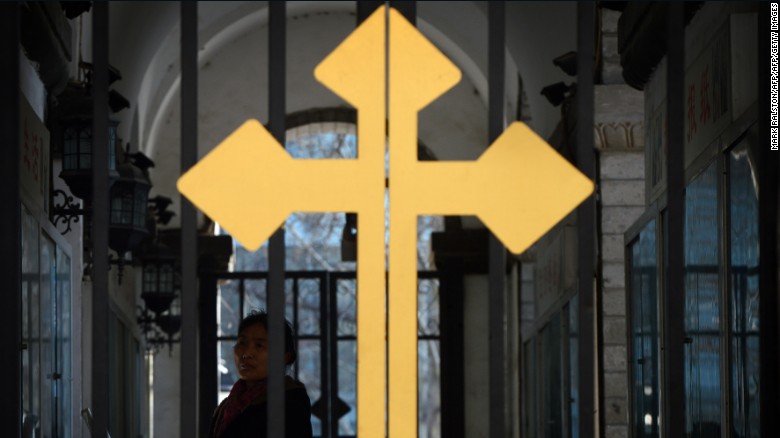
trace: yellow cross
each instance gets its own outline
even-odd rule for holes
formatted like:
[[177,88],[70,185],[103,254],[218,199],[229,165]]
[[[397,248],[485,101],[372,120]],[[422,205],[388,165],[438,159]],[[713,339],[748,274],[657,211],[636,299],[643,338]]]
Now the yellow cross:
[[[357,133],[359,152],[356,160],[292,159],[257,120],[248,120],[178,180],[178,190],[203,212],[214,219],[249,250],[254,251],[294,212],[357,212],[359,220],[357,279],[357,393],[358,435],[362,438],[404,438],[417,436],[417,305],[416,220],[418,215],[477,215],[514,254],[525,250],[593,192],[593,184],[520,121],[514,123],[474,162],[417,162],[417,113],[461,80],[460,71],[394,8],[380,8],[352,33],[314,70],[318,80],[358,109]],[[389,88],[389,252],[388,309],[385,309],[385,86]],[[385,374],[388,369],[388,430],[385,434]],[[385,315],[389,318],[388,348],[389,362],[385,358]],[[386,66],[386,37],[389,41]]]

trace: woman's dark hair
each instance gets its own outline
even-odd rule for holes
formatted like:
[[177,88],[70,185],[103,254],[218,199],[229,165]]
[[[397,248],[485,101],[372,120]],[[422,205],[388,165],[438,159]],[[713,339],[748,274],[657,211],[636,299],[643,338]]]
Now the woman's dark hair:
[[[263,326],[268,332],[268,313],[265,311],[252,311],[241,320],[238,329],[239,334],[249,327],[257,324]],[[285,331],[285,354],[290,354],[289,359],[286,363],[288,366],[294,363],[297,357],[293,335],[293,331],[290,322],[285,319],[284,329]]]

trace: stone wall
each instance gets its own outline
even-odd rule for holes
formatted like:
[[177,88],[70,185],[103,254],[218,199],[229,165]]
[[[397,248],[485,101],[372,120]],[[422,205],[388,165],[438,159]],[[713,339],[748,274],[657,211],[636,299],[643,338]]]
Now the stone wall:
[[602,229],[601,240],[603,264],[602,273],[602,313],[603,357],[603,405],[606,437],[628,437],[628,392],[627,357],[625,264],[623,232],[640,216],[644,209],[644,154],[640,152],[605,152],[601,156],[601,163]]
[[626,299],[624,233],[643,213],[645,206],[645,184],[643,136],[643,94],[624,85],[602,85],[595,88],[596,99],[595,128],[596,145],[599,149],[599,190],[600,210],[601,282],[599,286],[602,298],[601,318],[603,349],[601,360],[603,371],[603,413],[605,438],[628,437],[628,395],[626,309]]

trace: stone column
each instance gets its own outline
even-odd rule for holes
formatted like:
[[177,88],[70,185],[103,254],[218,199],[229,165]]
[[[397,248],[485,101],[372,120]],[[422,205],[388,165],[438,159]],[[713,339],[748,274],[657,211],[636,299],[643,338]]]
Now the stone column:
[[601,319],[603,349],[602,362],[603,376],[603,429],[607,438],[628,437],[628,397],[626,307],[624,240],[623,236],[628,227],[638,219],[645,209],[645,196],[643,137],[643,93],[624,85],[617,84],[596,86],[595,124],[594,128],[595,144],[599,150],[600,194],[600,213],[601,281],[598,286],[602,293]]

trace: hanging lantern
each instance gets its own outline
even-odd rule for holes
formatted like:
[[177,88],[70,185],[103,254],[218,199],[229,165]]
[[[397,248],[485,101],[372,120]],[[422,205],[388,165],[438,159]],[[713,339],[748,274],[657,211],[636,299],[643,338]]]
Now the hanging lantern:
[[127,159],[118,168],[119,177],[111,189],[110,199],[109,240],[109,247],[117,252],[121,263],[126,252],[133,249],[144,240],[149,233],[146,221],[148,206],[148,196],[151,185],[148,174],[148,168],[154,164],[147,158],[141,159],[142,153],[137,153],[133,155],[126,155]]
[[116,158],[117,128],[118,120],[109,119],[106,145],[95,145],[93,138],[93,99],[86,85],[74,82],[69,84],[59,98],[60,103],[56,110],[59,124],[57,133],[62,150],[62,169],[59,176],[66,182],[72,194],[85,201],[90,201],[92,197],[92,169],[94,164],[93,153],[96,147],[104,147],[108,149],[109,184],[112,185],[118,177]]
[[169,310],[171,304],[176,296],[175,281],[176,258],[172,251],[166,246],[160,243],[155,243],[148,248],[141,257],[142,267],[142,291],[141,296],[145,303],[145,307],[151,311],[157,316]]
[[170,308],[165,312],[158,316],[156,323],[167,336],[169,341],[173,341],[173,336],[179,332],[181,325],[180,298],[177,296],[172,302]]
[[138,319],[139,323],[144,329],[147,346],[153,351],[157,351],[162,345],[167,344],[171,350],[174,343],[180,340],[173,337],[179,332],[181,326],[180,297],[180,283],[177,266],[177,259],[172,251],[166,246],[156,240],[147,248],[141,257],[142,265],[142,291],[141,296],[144,301],[144,307]]
[[[70,82],[62,93],[56,97],[56,104],[52,108],[53,128],[54,149],[60,151],[62,158],[62,168],[59,175],[67,184],[73,197],[61,189],[53,190],[52,195],[51,221],[56,227],[60,222],[66,225],[63,235],[70,231],[72,223],[78,222],[80,217],[88,217],[91,211],[93,180],[94,152],[100,148],[107,148],[108,162],[100,164],[108,167],[108,185],[110,189],[119,176],[117,165],[117,152],[118,148],[117,129],[118,121],[112,118],[108,119],[108,130],[105,145],[96,145],[93,133],[94,100],[91,91],[92,64],[80,61],[79,68],[80,76],[85,79]],[[129,102],[118,92],[110,90],[107,110],[115,113],[129,107]],[[109,66],[109,84],[121,79],[121,74],[113,67]],[[74,195],[84,201],[82,206],[72,200]],[[61,197],[62,202],[55,201]]]

